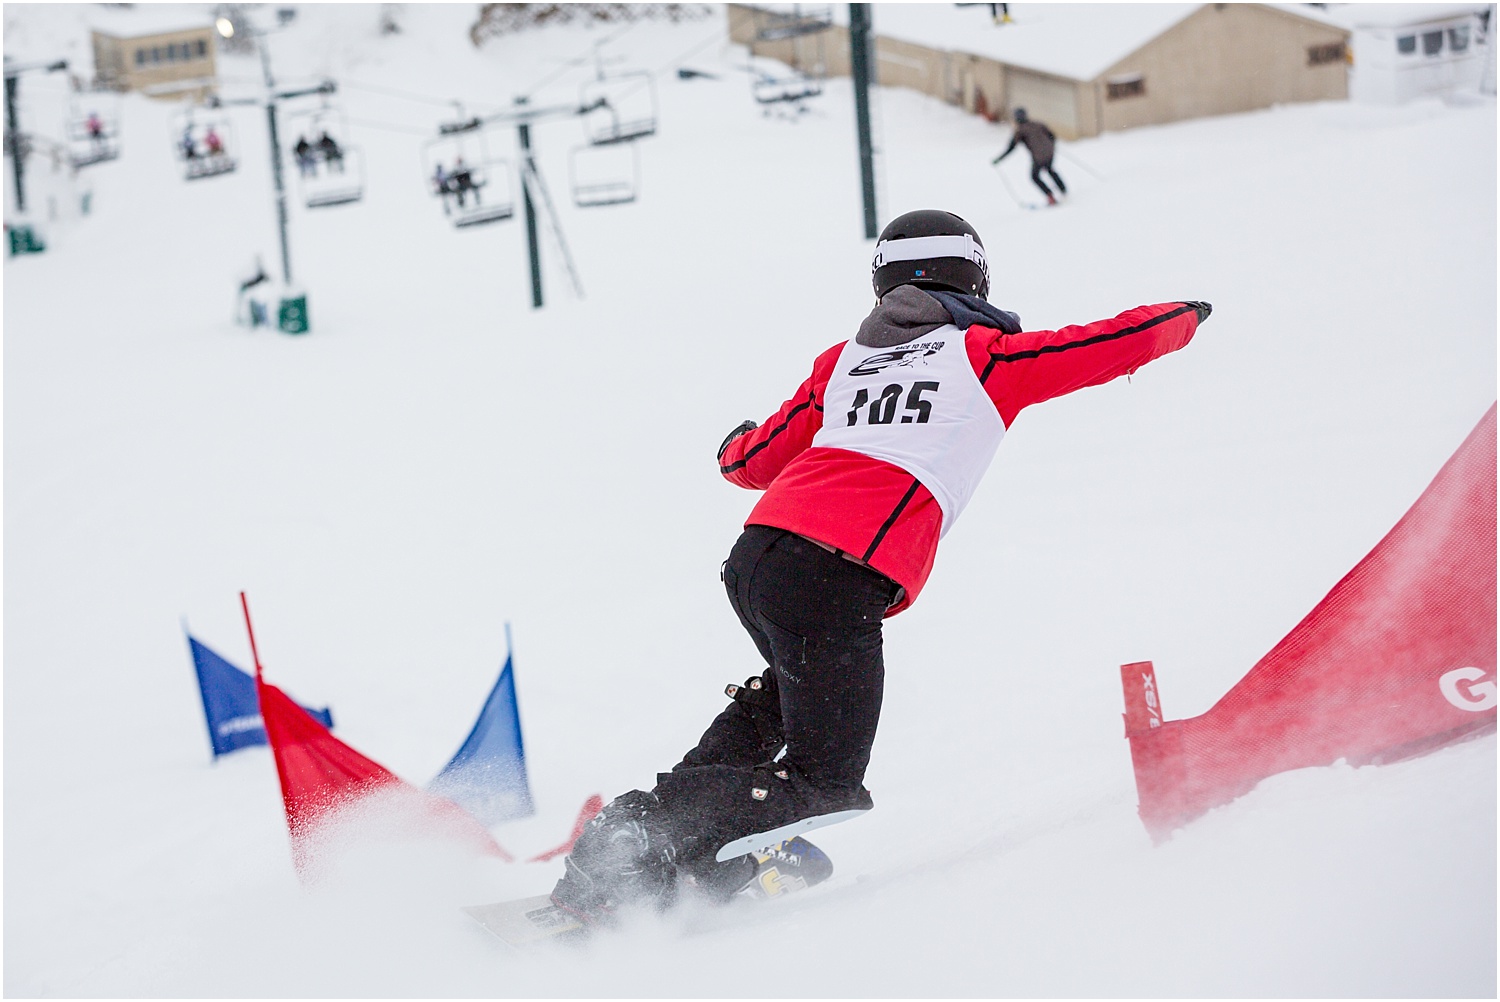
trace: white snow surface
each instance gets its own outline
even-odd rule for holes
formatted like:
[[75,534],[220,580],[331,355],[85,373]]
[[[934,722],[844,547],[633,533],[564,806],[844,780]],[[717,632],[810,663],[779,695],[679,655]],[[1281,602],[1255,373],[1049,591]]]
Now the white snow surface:
[[[256,254],[278,266],[263,111],[233,109],[242,168],[226,177],[184,183],[171,154],[173,105],[126,97],[121,160],[91,169],[92,214],[52,226],[49,251],[4,264],[4,988],[7,996],[604,995],[653,996],[1492,996],[1496,993],[1496,744],[1492,736],[1384,768],[1328,767],[1277,776],[1154,848],[1138,820],[1116,666],[1154,659],[1169,717],[1202,713],[1394,525],[1496,397],[1496,106],[1420,102],[1394,109],[1321,103],[1118,133],[1066,146],[1058,164],[1074,194],[1059,211],[1020,211],[988,164],[1008,132],[910,91],[880,92],[882,217],[933,204],[961,213],[983,233],[995,274],[991,299],[1036,329],[1106,317],[1144,302],[1206,298],[1216,310],[1189,347],[1116,382],[1034,407],[1016,422],[915,607],[888,623],[885,711],[868,778],[878,809],[818,835],[838,867],[830,884],[780,905],[646,921],[579,951],[507,954],[458,907],[548,890],[561,865],[501,864],[440,841],[375,841],[355,822],[326,880],[306,891],[296,884],[270,754],[255,748],[211,764],[182,626],[241,666],[251,663],[236,594],[247,590],[269,679],[310,705],[332,705],[340,737],[413,782],[426,783],[458,746],[496,675],[509,620],[538,817],[494,829],[512,852],[531,855],[561,840],[585,796],[650,786],[723,706],[722,686],[761,669],[722,594],[716,573],[755,497],[716,476],[714,447],[744,417],[762,419],[799,385],[817,352],[851,335],[871,304],[849,86],[837,80],[798,122],[761,115],[718,12],[708,21],[539,29],[471,48],[472,6],[403,5],[403,34],[380,36],[377,6],[310,6],[269,44],[280,79],[333,75],[370,175],[363,204],[291,214],[292,256],[314,329],[301,338],[233,326],[233,288]],[[532,132],[588,297],[569,297],[555,246],[544,249],[548,306],[531,311],[521,224],[454,232],[424,190],[420,146],[446,112],[395,91],[499,108],[553,74],[534,102],[571,100],[591,68],[567,64],[604,38],[621,65],[660,71],[661,131],[642,145],[643,196],[635,205],[584,211],[567,204],[568,159],[577,123],[540,123]],[[79,45],[79,7],[5,5],[6,53],[30,59]],[[21,87],[27,128],[58,133],[67,110],[60,79],[30,74]],[[255,58],[225,57],[224,72],[252,92]],[[1003,165],[1016,192],[1029,186],[1015,158]],[[720,76],[679,81],[679,64]]]

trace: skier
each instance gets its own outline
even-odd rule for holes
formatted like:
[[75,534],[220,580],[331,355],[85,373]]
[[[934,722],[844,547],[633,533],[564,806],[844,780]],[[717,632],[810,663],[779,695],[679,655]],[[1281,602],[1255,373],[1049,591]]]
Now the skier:
[[104,125],[97,112],[92,112],[87,116],[86,125],[87,132],[95,148],[103,147],[104,143]]
[[1045,124],[1038,121],[1030,120],[1024,108],[1015,108],[1012,113],[1015,126],[1010,145],[991,162],[997,164],[1012,152],[1019,143],[1025,145],[1032,158],[1031,178],[1046,197],[1048,205],[1057,205],[1057,200],[1042,178],[1042,172],[1046,171],[1057,186],[1059,194],[1066,195],[1067,191],[1065,184],[1053,167],[1055,148],[1055,136]]
[[208,157],[218,157],[224,154],[224,150],[223,143],[221,138],[214,127],[210,126],[207,130],[204,136],[204,141]]
[[196,143],[192,133],[192,127],[189,126],[185,128],[179,141],[179,146],[182,151],[184,158],[190,160],[195,159],[197,155]]
[[914,603],[932,568],[938,541],[956,521],[1017,414],[1031,404],[1116,378],[1187,344],[1212,307],[1188,301],[1138,307],[1107,320],[1050,331],[1025,331],[1017,317],[986,302],[990,278],[984,247],[974,227],[950,212],[921,209],[888,223],[874,250],[873,284],[878,303],[853,337],[822,352],[802,386],[763,425],[748,420],[732,431],[718,450],[719,471],[735,485],[764,491],[720,572],[731,604],[768,666],[763,674],[726,690],[732,701],[683,759],[650,790],[624,793],[589,822],[570,854],[551,900],[589,923],[607,923],[619,908],[643,904],[665,907],[685,886],[712,900],[724,900],[745,887],[756,868],[750,852],[783,838],[793,822],[803,831],[874,806],[862,783],[876,731],[883,692],[882,621]]

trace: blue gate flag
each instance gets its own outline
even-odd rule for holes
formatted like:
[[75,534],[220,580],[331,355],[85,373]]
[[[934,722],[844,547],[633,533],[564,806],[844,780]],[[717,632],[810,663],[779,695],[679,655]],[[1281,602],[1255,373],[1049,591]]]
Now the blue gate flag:
[[[251,745],[265,745],[267,741],[253,676],[235,666],[188,634],[188,639],[198,681],[211,742],[214,758]],[[333,727],[331,712],[328,708],[314,709],[302,707],[327,728]]]
[[535,811],[527,779],[523,741],[515,689],[512,653],[508,649],[505,664],[473,728],[459,750],[433,781],[428,789],[454,801],[487,825],[532,816]]

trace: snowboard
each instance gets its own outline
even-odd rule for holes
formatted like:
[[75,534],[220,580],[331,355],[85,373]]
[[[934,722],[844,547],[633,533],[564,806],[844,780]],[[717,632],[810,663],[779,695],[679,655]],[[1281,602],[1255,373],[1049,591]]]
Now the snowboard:
[[[594,931],[573,914],[553,904],[548,894],[466,908],[465,912],[496,937],[513,948],[527,950],[548,943],[578,943],[587,939]],[[833,873],[833,864],[825,853],[801,837],[793,837],[754,853],[757,868],[750,880],[734,894],[730,901],[766,901],[806,890],[828,879]]]

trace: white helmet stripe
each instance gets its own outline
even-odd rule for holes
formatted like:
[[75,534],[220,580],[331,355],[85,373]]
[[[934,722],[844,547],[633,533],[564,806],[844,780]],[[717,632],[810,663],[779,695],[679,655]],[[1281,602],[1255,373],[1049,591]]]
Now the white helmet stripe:
[[983,247],[969,234],[937,235],[882,241],[876,246],[872,268],[877,269],[891,262],[947,257],[959,258],[975,262],[988,274],[987,264]]

